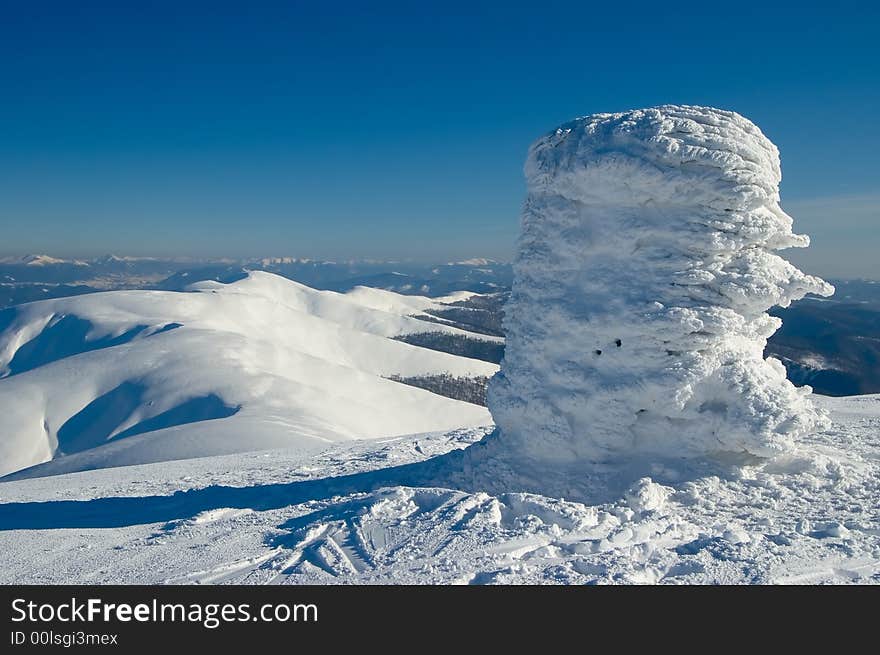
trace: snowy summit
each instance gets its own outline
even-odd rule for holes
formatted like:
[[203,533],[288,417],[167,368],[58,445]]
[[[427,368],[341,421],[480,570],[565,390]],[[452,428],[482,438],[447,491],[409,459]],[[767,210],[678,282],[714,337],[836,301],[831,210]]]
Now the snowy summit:
[[[413,346],[398,339],[427,329],[415,316],[441,301],[360,287],[347,294],[319,292],[264,272],[229,284],[202,282],[185,293],[117,292],[21,305],[0,315],[0,432],[18,435],[0,444],[4,472],[32,466],[0,482],[0,548],[5,555],[0,582],[331,584],[360,583],[512,584],[880,582],[880,457],[880,396],[824,399],[789,383],[780,362],[761,356],[766,339],[780,326],[766,309],[834,289],[785,262],[776,251],[808,244],[779,205],[779,153],[752,123],[735,113],[709,108],[668,106],[577,119],[535,142],[526,165],[528,188],[511,300],[506,309],[507,353],[488,391],[494,431],[483,408],[399,384],[396,377],[442,373],[486,378],[495,365]],[[453,326],[431,321],[440,338],[467,337]]]

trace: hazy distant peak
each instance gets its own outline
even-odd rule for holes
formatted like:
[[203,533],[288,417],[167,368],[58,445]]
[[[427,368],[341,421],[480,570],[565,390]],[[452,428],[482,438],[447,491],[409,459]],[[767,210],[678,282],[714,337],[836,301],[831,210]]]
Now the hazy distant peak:
[[79,266],[88,266],[87,262],[79,260],[68,260],[56,258],[45,254],[31,254],[20,257],[8,257],[0,259],[0,263],[7,264],[33,266],[41,266],[60,265],[65,264]]
[[448,265],[480,266],[484,266],[497,264],[498,262],[495,260],[484,258],[473,258],[455,262],[449,262]]

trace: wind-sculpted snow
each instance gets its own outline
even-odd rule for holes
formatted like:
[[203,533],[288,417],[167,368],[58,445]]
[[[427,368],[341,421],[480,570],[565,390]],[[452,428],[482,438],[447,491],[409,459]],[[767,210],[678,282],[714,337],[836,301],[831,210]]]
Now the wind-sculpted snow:
[[491,423],[485,409],[387,379],[446,375],[458,378],[484,378],[495,374],[496,365],[410,345],[391,338],[427,330],[486,339],[449,326],[427,323],[407,315],[440,305],[428,298],[400,298],[391,293],[361,290],[351,295],[315,290],[271,274],[255,273],[233,284],[205,282],[194,285],[190,293],[157,291],[117,291],[31,303],[0,312],[0,475],[44,463],[19,475],[38,475],[288,446],[312,453],[337,440],[381,437]]
[[767,339],[781,324],[765,312],[773,305],[785,306],[809,293],[831,295],[833,287],[801,272],[774,251],[808,245],[808,237],[792,233],[792,220],[779,205],[780,164],[777,148],[749,121],[733,112],[690,106],[667,106],[580,118],[551,132],[532,145],[524,170],[528,184],[511,299],[505,310],[506,352],[501,372],[489,386],[489,405],[499,430],[486,456],[508,460],[514,468],[532,469],[537,481],[591,462],[646,456],[773,456],[790,448],[797,438],[827,423],[811,403],[809,387],[797,388],[787,380],[781,362],[761,356]]

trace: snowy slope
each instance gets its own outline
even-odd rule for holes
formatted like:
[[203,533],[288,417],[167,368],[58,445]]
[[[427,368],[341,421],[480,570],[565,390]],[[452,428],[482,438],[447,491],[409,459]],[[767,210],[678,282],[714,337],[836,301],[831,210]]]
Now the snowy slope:
[[880,396],[814,399],[831,414],[833,427],[807,439],[794,454],[769,463],[696,475],[686,468],[657,468],[651,481],[622,478],[583,503],[524,493],[513,488],[497,495],[420,478],[419,465],[395,468],[411,462],[437,462],[445,452],[466,446],[482,436],[484,430],[465,430],[338,445],[317,456],[305,457],[295,450],[249,453],[0,483],[0,548],[4,554],[0,583],[240,583],[263,584],[338,583],[564,583],[661,584],[704,583],[879,583],[880,571]]
[[412,315],[417,315],[429,310],[441,310],[444,304],[459,302],[478,294],[468,291],[462,291],[436,298],[414,295],[404,295],[383,289],[363,286],[358,286],[345,293],[345,298],[366,307],[388,312]]
[[487,410],[384,379],[392,375],[413,376],[447,373],[461,377],[490,376],[498,369],[495,365],[409,345],[387,337],[431,330],[468,334],[448,326],[426,323],[405,315],[416,312],[409,301],[388,301],[384,310],[363,302],[364,291],[348,295],[315,290],[269,273],[254,273],[231,285],[203,281],[188,292],[118,291],[30,303],[0,312],[0,399],[0,475],[56,458],[28,475],[33,475],[290,446],[309,453],[338,440],[396,435],[491,423]]

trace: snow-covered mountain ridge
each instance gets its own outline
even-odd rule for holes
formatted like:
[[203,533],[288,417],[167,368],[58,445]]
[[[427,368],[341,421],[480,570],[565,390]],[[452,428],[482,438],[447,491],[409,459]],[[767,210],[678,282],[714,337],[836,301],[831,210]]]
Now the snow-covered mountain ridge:
[[470,333],[441,323],[428,323],[409,316],[469,294],[436,300],[358,288],[347,294],[319,291],[269,273],[254,272],[234,283],[200,282],[186,292],[117,291],[43,301],[13,307],[0,314],[0,475],[49,461],[29,475],[291,446],[312,452],[335,440],[381,437],[491,423],[485,408],[439,396],[386,378],[445,374],[457,377],[489,377],[498,369],[496,365],[410,345],[393,337],[430,331],[490,341],[498,338]]
[[[180,293],[126,292],[17,307],[1,315],[0,425],[33,437],[9,441],[13,457],[60,457],[0,481],[0,544],[5,556],[0,582],[299,584],[303,583],[582,584],[615,583],[880,583],[880,397],[823,398],[786,380],[783,364],[762,354],[780,320],[765,313],[809,294],[828,295],[831,286],[796,269],[774,251],[807,244],[780,205],[778,151],[753,123],[733,112],[704,107],[665,106],[578,119],[535,142],[526,166],[528,187],[511,293],[500,331],[501,294],[406,299],[386,291],[413,289],[416,278],[394,269],[392,289],[323,293],[267,275],[218,270]],[[484,358],[498,356],[503,333],[508,346],[486,397],[497,425],[481,424],[484,410],[399,384],[438,389],[459,374],[470,384],[488,378],[493,365],[450,355],[481,338]],[[183,271],[163,289],[178,292],[196,278]]]

